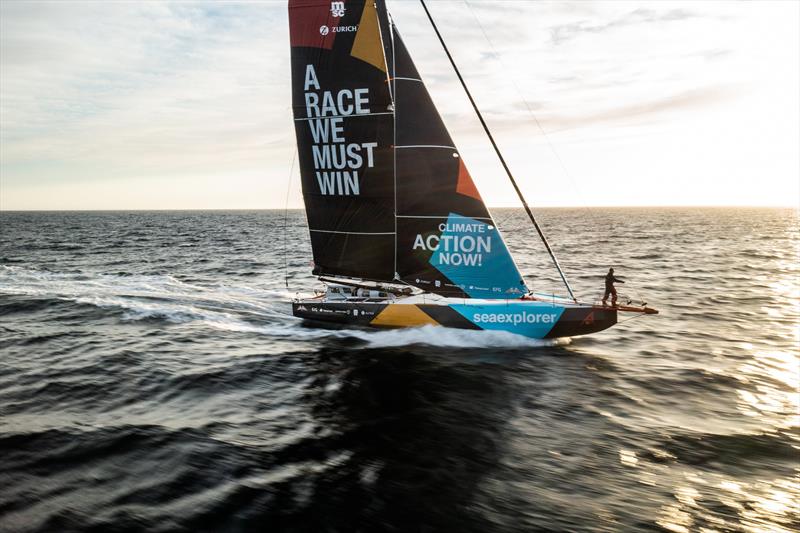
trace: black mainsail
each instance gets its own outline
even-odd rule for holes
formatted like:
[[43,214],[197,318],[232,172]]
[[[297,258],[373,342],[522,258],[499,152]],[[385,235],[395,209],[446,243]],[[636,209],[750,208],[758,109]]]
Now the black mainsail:
[[527,293],[527,288],[394,25],[390,22],[383,0],[289,0],[293,105],[303,191],[317,275],[338,276],[407,284],[442,295],[469,298],[515,298]]
[[394,254],[395,240],[394,217],[393,139],[394,117],[376,7],[372,1],[335,2],[316,0],[293,0],[289,2],[292,73],[292,95],[302,187],[311,238],[316,274],[390,281],[394,276]]

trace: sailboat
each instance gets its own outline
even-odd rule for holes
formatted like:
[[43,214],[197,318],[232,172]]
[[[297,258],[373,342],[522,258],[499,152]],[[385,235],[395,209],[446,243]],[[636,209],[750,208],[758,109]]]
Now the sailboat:
[[383,0],[289,0],[292,100],[302,187],[313,255],[313,274],[326,284],[326,291],[292,301],[293,314],[309,322],[381,328],[402,328],[432,325],[463,329],[505,331],[533,338],[569,337],[602,331],[617,323],[618,312],[651,314],[657,311],[643,306],[606,306],[579,302],[513,177],[428,10],[421,2],[486,132],[565,285],[570,297],[540,296],[531,292],[442,120]]

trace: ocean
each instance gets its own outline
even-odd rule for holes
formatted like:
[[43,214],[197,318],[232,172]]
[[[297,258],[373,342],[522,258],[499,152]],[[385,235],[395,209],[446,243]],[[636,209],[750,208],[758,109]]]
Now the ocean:
[[[734,208],[622,208],[618,209],[543,209],[536,212],[579,297],[598,299],[608,267],[615,267],[623,297],[657,308],[661,314],[630,319],[593,336],[544,342],[504,334],[428,328],[386,331],[307,328],[291,316],[290,298],[322,286],[310,274],[311,252],[302,211],[109,212],[0,212],[0,531],[99,531],[505,532],[558,531],[787,532],[800,530],[800,400],[798,214],[795,210]],[[494,216],[531,287],[538,292],[564,294],[546,252],[521,210],[498,209]]]

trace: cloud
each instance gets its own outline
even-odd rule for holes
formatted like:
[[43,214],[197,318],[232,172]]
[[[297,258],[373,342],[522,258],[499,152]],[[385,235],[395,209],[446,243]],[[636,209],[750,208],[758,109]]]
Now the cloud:
[[[733,87],[707,87],[665,96],[585,114],[569,116],[555,114],[541,117],[540,122],[545,131],[551,132],[574,128],[579,128],[603,124],[616,125],[627,125],[637,123],[650,122],[661,116],[665,116],[669,113],[681,112],[707,108],[711,106],[723,103],[727,99],[734,98],[739,91]],[[679,120],[676,116],[667,120]]]
[[[268,165],[270,150],[288,151],[290,118],[286,80],[266,72],[289,72],[287,52],[270,44],[275,38],[288,42],[282,11],[274,5],[225,5],[223,9],[213,4],[169,4],[149,3],[2,3],[2,78],[0,84],[3,171],[4,185],[25,180],[63,180],[79,174],[104,179],[125,176],[196,172],[214,167],[231,171]],[[51,161],[52,172],[30,174],[33,162],[39,171]],[[276,128],[275,118],[285,116],[283,127]]]
[[597,34],[623,27],[646,24],[679,21],[697,17],[696,13],[683,9],[672,9],[660,12],[645,8],[639,8],[628,13],[623,16],[602,24],[593,24],[583,21],[558,25],[550,29],[551,41],[555,46],[573,38],[583,33]]
[[[723,104],[730,99],[736,98],[741,92],[741,88],[730,86],[715,86],[681,92],[643,100],[638,102],[567,114],[553,108],[552,103],[516,100],[510,106],[516,112],[510,113],[507,105],[487,107],[481,110],[491,129],[496,132],[535,138],[543,133],[549,134],[575,130],[587,131],[591,128],[601,127],[608,131],[612,128],[647,125],[658,123],[676,123],[682,120],[682,113],[688,113]],[[483,130],[471,112],[443,114],[444,119],[451,129],[474,136],[483,136]]]
[[[3,207],[44,205],[40,199],[51,190],[49,207],[57,208],[71,193],[69,207],[79,207],[92,195],[92,207],[125,207],[127,197],[138,197],[136,207],[148,207],[146,190],[159,195],[157,207],[283,207],[287,172],[295,146],[290,104],[288,27],[285,1],[271,2],[0,2],[0,201]],[[716,161],[706,170],[711,188],[717,175],[743,176],[746,169],[771,167],[774,178],[796,181],[798,110],[797,3],[765,3],[756,11],[741,3],[644,3],[594,2],[436,1],[428,5],[476,100],[511,157],[527,160],[532,147],[521,144],[539,133],[528,110],[529,105],[546,132],[571,132],[553,139],[587,147],[569,155],[575,165],[603,158],[630,165],[630,175],[643,175],[652,159],[629,148],[631,137],[660,140],[658,148],[687,142],[686,150],[702,147],[702,158]],[[484,135],[418,2],[389,0],[389,8],[441,113],[462,151]],[[663,172],[688,176],[681,157],[672,157]],[[497,169],[476,167],[480,158],[469,154],[474,176],[491,175]],[[586,163],[593,180],[603,165]],[[482,192],[493,203],[494,184]],[[751,139],[752,150],[742,149],[742,139]],[[216,203],[224,188],[227,204]],[[611,142],[625,134],[625,145]],[[638,149],[644,155],[650,145],[641,144]],[[741,158],[734,166],[730,153]]]

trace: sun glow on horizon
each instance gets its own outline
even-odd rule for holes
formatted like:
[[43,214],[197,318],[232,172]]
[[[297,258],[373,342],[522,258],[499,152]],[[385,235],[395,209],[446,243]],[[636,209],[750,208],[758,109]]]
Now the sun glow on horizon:
[[[765,2],[754,6],[734,2],[642,3],[613,2],[589,3],[487,2],[473,0],[433,2],[431,10],[530,204],[535,207],[744,206],[798,207],[800,200],[800,48],[799,3]],[[290,105],[288,30],[284,3],[65,3],[4,2],[0,12],[0,210],[283,209],[292,172],[288,206],[302,207]],[[489,205],[514,208],[520,204],[417,3],[388,0],[388,5],[475,182]]]

